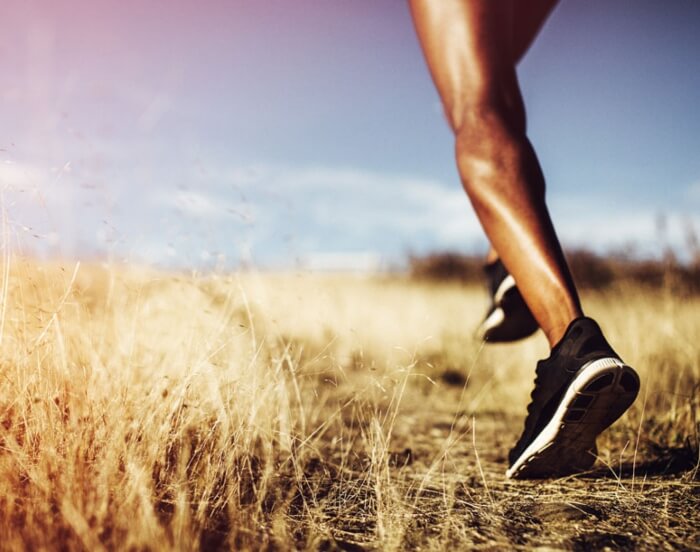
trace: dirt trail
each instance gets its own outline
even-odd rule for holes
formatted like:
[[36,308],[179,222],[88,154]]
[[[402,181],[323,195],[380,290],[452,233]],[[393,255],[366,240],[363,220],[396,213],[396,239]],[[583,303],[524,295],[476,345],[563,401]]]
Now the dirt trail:
[[[655,450],[640,447],[634,464],[632,451],[625,451],[620,462],[606,466],[600,459],[590,472],[573,477],[542,481],[512,481],[505,478],[507,452],[521,429],[523,418],[505,415],[497,408],[466,413],[459,381],[454,381],[427,394],[417,388],[407,389],[391,432],[388,474],[372,473],[373,460],[365,453],[357,452],[355,466],[334,470],[330,442],[325,467],[310,477],[318,483],[314,490],[332,539],[320,543],[320,548],[355,550],[384,548],[388,544],[378,539],[377,521],[384,517],[389,526],[397,515],[392,531],[397,534],[396,525],[402,525],[400,541],[392,543],[400,549],[528,549],[581,550],[700,549],[700,491],[695,452],[689,449]],[[373,479],[390,481],[395,495],[402,495],[402,512],[380,512]],[[360,434],[368,429],[354,426]]]
[[[520,417],[507,416],[498,410],[485,410],[468,413],[461,409],[460,392],[456,387],[446,392],[442,391],[423,398],[421,409],[407,409],[397,420],[391,447],[396,457],[393,475],[406,480],[430,480],[442,504],[431,512],[430,485],[416,502],[416,511],[424,518],[406,538],[415,547],[428,542],[432,516],[441,519],[442,543],[449,544],[452,531],[454,544],[464,546],[466,534],[472,536],[474,547],[492,548],[511,547],[583,550],[600,549],[700,549],[700,484],[698,480],[697,453],[689,448],[658,450],[640,447],[635,460],[631,451],[625,451],[622,461],[607,466],[599,460],[590,472],[573,477],[542,481],[511,481],[504,477],[509,449],[518,437],[523,421]],[[444,461],[435,464],[438,449],[444,451]],[[451,503],[445,503],[444,494],[451,496]]]

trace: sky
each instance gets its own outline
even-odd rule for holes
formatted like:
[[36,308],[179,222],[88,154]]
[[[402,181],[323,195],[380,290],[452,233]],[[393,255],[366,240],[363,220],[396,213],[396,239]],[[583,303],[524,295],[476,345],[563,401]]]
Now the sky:
[[[0,28],[0,193],[7,235],[15,248],[34,254],[78,258],[104,258],[182,267],[237,267],[374,268],[401,265],[407,254],[449,249],[473,253],[485,252],[487,243],[463,191],[454,164],[453,141],[419,47],[404,0],[4,0]],[[547,178],[547,196],[554,221],[565,246],[656,255],[669,245],[685,255],[688,227],[700,233],[700,5],[696,0],[563,0],[517,70],[528,110],[529,133]]]

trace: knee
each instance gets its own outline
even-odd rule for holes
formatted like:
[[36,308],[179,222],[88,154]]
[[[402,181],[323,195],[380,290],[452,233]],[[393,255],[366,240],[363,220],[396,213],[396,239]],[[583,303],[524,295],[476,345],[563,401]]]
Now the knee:
[[512,112],[502,105],[490,103],[479,103],[463,108],[459,119],[460,123],[455,130],[455,150],[457,165],[465,191],[476,204],[486,203],[493,194],[512,193],[513,186],[524,185],[536,196],[544,199],[545,188],[544,179],[534,151],[526,135],[524,128],[514,121]]
[[454,91],[454,96],[445,98],[445,114],[454,132],[458,135],[466,129],[477,131],[482,128],[487,128],[489,124],[496,122],[506,124],[514,131],[522,134],[526,134],[526,116],[524,104],[515,73],[508,77],[503,77],[499,79],[483,79],[483,82],[472,83]]
[[470,196],[477,195],[482,187],[492,185],[494,180],[493,176],[508,168],[512,168],[519,164],[520,144],[525,138],[512,120],[512,114],[505,105],[489,101],[470,103],[462,106],[455,120],[455,151],[457,164],[466,190]]

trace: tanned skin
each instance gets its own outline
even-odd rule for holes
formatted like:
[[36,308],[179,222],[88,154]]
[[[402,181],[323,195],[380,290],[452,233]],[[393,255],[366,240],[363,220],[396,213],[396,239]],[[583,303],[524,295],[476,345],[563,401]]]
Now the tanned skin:
[[499,257],[513,276],[522,295],[552,347],[560,340],[571,321],[582,315],[580,301],[545,203],[545,182],[535,152],[527,137],[525,110],[516,73],[516,66],[535,38],[557,0],[410,0],[410,6],[418,36],[455,139],[456,160],[463,186],[492,245],[489,261]]

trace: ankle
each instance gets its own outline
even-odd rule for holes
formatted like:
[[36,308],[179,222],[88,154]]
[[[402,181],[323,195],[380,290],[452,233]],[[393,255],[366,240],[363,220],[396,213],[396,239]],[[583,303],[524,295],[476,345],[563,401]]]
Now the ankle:
[[561,340],[564,336],[569,326],[574,320],[583,316],[583,312],[579,309],[574,309],[566,316],[561,318],[547,327],[542,329],[549,343],[550,349],[553,349]]

